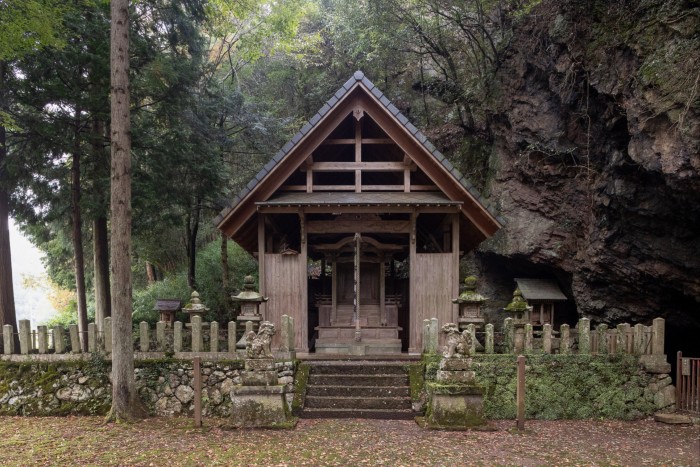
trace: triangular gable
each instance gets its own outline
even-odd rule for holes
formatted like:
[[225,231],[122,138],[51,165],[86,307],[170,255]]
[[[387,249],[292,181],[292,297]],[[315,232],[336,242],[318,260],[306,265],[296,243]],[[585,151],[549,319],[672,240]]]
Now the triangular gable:
[[468,248],[472,247],[495,233],[503,223],[479,192],[389,100],[361,71],[357,71],[322,107],[301,129],[264,167],[214,220],[215,225],[227,235],[240,243],[249,251],[253,250],[250,238],[255,230],[252,220],[256,213],[256,203],[268,200],[286,180],[323,142],[349,114],[361,107],[419,168],[425,172],[449,199],[461,203],[461,212],[472,227]]

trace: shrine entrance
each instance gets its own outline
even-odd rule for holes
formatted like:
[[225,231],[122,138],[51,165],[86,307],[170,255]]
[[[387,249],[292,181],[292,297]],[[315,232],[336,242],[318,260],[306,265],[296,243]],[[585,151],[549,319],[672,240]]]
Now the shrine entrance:
[[370,235],[356,233],[335,243],[310,245],[311,257],[315,254],[321,255],[322,291],[314,295],[314,309],[308,311],[318,313],[318,325],[313,328],[316,332],[314,345],[316,353],[396,354],[402,351],[401,330],[399,323],[399,312],[402,308],[403,294],[397,293],[394,260],[406,257],[408,246],[408,236],[404,234],[403,245],[396,243],[384,243]]

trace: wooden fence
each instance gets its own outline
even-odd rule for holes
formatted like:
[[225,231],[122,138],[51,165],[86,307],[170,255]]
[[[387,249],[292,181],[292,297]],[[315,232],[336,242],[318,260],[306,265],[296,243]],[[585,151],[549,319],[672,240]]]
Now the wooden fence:
[[[620,324],[613,328],[602,324],[591,330],[590,319],[582,318],[574,328],[564,323],[557,332],[549,325],[545,325],[539,330],[535,330],[531,324],[518,325],[512,318],[506,318],[501,332],[495,332],[493,324],[487,324],[482,332],[472,324],[466,328],[474,336],[472,354],[477,352],[477,340],[481,343],[479,351],[486,353],[509,353],[607,354],[664,355],[665,319],[659,318],[653,320],[652,326]],[[241,350],[236,348],[242,324],[234,321],[228,322],[225,330],[218,322],[205,323],[198,317],[193,317],[192,322],[186,325],[178,321],[170,328],[163,322],[158,322],[153,330],[146,322],[141,322],[135,334],[135,351],[176,353],[191,352],[223,353],[230,354]],[[99,331],[94,323],[88,324],[86,335],[81,336],[76,325],[70,325],[67,330],[60,325],[50,329],[45,326],[38,326],[36,330],[31,329],[29,320],[19,320],[19,349],[15,349],[15,336],[12,324],[3,326],[2,349],[4,355],[51,354],[82,353],[81,341],[87,339],[87,353],[101,352],[108,354],[112,351],[111,318],[105,318],[103,332]],[[423,321],[423,353],[435,353],[439,351],[439,324],[437,318]],[[279,353],[294,352],[294,320],[283,314],[279,328],[282,345],[274,351]]]
[[676,385],[676,406],[678,411],[700,415],[700,358],[686,358],[682,356],[682,351],[677,352]]
[[[474,325],[468,325],[466,330],[472,334],[472,354],[477,352],[477,340],[483,347],[483,353],[530,353],[534,352],[568,354],[576,353],[601,355],[608,354],[664,355],[665,321],[662,317],[654,319],[650,327],[639,323],[634,326],[624,323],[611,328],[604,324],[598,325],[595,329],[591,329],[590,320],[586,318],[581,318],[573,329],[567,324],[562,325],[557,333],[550,325],[546,324],[536,331],[531,324],[518,325],[512,318],[505,318],[502,332],[496,333],[492,324],[487,324],[483,331],[478,331]],[[423,322],[423,352],[434,353],[439,351],[439,324],[436,318]]]

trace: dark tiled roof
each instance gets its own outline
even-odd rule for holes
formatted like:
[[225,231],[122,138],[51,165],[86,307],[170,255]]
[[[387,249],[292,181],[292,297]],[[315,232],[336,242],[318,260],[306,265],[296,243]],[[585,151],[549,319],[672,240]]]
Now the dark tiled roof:
[[364,192],[360,193],[350,192],[315,192],[311,193],[301,192],[299,193],[287,193],[275,195],[265,202],[258,202],[257,205],[266,206],[297,206],[320,205],[410,205],[461,205],[461,202],[451,200],[441,193],[421,192],[386,192],[382,193],[374,192]]
[[555,301],[566,301],[567,297],[562,293],[556,281],[545,279],[515,278],[518,287],[526,300]]
[[239,202],[270,172],[279,161],[283,159],[302,138],[318,124],[322,117],[332,109],[355,84],[360,83],[374,95],[377,99],[419,142],[429,153],[439,161],[448,172],[475,197],[478,201],[500,224],[504,224],[503,218],[497,214],[493,208],[478,191],[435,147],[390,101],[361,71],[356,71],[353,75],[321,108],[302,128],[271,160],[272,165],[268,162],[258,174],[248,184],[237,197],[232,200],[229,207],[223,209],[213,222],[217,226]]
[[153,310],[158,311],[178,311],[181,307],[181,300],[177,299],[157,299]]

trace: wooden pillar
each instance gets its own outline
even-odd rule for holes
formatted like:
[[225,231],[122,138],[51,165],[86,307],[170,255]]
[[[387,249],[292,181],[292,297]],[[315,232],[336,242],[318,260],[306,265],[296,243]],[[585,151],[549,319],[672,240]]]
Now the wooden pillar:
[[525,356],[519,355],[517,358],[517,383],[516,394],[517,416],[517,428],[519,431],[523,431],[525,427]]
[[[452,246],[452,267],[453,271],[452,278],[452,297],[459,297],[459,248],[460,245],[459,240],[459,214],[452,214],[452,230],[451,234]],[[452,307],[452,322],[457,322],[459,317],[459,305],[453,302]]]
[[361,238],[359,233],[355,233],[355,244],[354,267],[354,313],[356,334],[355,339],[358,340],[360,330],[360,266],[361,254],[360,250],[361,244]]
[[332,290],[331,291],[332,298],[331,299],[331,325],[335,325],[337,321],[337,258],[335,255],[332,257],[331,286]]
[[300,344],[299,349],[303,352],[308,352],[308,273],[307,264],[308,246],[306,228],[306,217],[305,213],[302,209],[299,213],[300,225],[300,234],[301,250],[299,256],[301,280],[303,284],[301,292],[301,307],[298,324],[299,328],[295,334],[299,336]]
[[[421,317],[417,317],[418,311],[416,306],[417,300],[415,299],[416,287],[416,235],[417,212],[415,210],[410,214],[411,229],[409,241],[409,293],[410,297],[409,318],[410,327],[424,318],[429,318],[425,316]],[[409,329],[409,353],[420,353],[422,346],[420,330],[413,329]]]
[[[362,138],[361,123],[357,118],[355,121],[355,162],[362,162],[362,152],[361,148]],[[355,192],[362,192],[361,170],[357,169],[355,172]]]
[[[258,253],[259,275],[259,293],[264,296],[266,291],[265,276],[265,215],[259,212],[258,213]],[[259,308],[263,321],[266,317],[266,310],[265,303],[261,303]]]
[[380,307],[381,325],[385,326],[387,324],[386,307],[386,296],[385,273],[385,259],[383,255],[380,257],[379,268],[379,279]]

